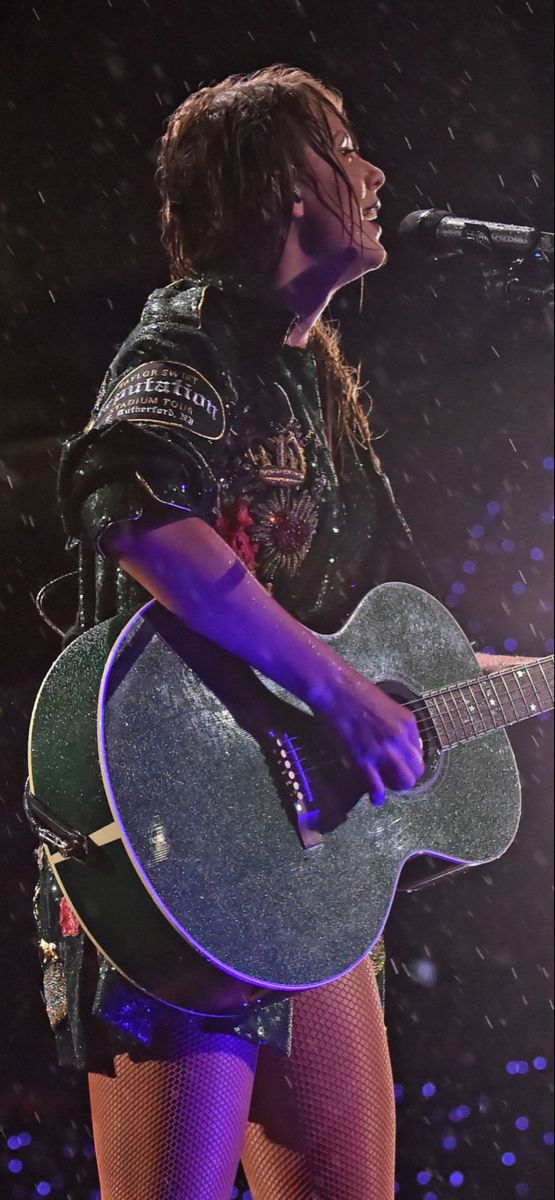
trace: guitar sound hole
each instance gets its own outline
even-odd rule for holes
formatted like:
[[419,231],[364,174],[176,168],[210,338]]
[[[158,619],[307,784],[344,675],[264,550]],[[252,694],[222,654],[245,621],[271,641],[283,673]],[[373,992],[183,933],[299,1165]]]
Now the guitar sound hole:
[[422,698],[401,681],[396,680],[392,681],[378,681],[378,686],[389,696],[398,703],[404,706],[409,704],[416,717],[420,736],[422,740],[425,771],[417,786],[421,788],[434,776],[439,768],[441,757],[440,745],[430,713]]

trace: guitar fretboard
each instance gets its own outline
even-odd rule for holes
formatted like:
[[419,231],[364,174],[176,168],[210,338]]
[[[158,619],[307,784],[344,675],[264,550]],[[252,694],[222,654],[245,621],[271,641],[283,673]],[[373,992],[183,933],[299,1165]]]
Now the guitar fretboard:
[[548,656],[525,666],[516,666],[455,686],[428,693],[424,698],[442,750],[489,732],[515,723],[553,708],[554,698],[553,656]]

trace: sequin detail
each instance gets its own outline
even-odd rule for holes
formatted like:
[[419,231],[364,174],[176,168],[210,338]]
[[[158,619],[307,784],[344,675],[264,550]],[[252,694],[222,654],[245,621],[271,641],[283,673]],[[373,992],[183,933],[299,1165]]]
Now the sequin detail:
[[317,507],[309,493],[296,496],[281,489],[278,493],[265,502],[257,504],[254,513],[256,523],[253,530],[253,536],[260,546],[261,554],[260,572],[266,579],[272,579],[278,569],[283,568],[288,574],[294,574],[308,554],[318,523]]
[[58,959],[54,959],[45,967],[43,978],[44,993],[46,1010],[51,1027],[55,1028],[68,1014],[68,1003],[66,981],[62,965]]
[[305,453],[299,435],[298,421],[291,421],[288,426],[280,431],[257,450],[249,452],[249,456],[258,468],[258,477],[265,485],[284,487],[297,487],[304,482],[307,470]]
[[382,935],[371,952],[371,957],[375,975],[378,976],[384,970],[386,962],[386,953],[384,939]]
[[60,928],[63,935],[67,937],[74,937],[79,935],[81,928],[75,913],[66,897],[64,895],[60,902],[59,914],[60,924]]

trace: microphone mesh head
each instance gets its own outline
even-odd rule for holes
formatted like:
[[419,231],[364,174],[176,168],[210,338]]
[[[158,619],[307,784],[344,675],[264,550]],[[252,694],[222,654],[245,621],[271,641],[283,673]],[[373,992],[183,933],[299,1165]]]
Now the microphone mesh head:
[[430,209],[415,211],[407,215],[400,224],[398,232],[402,237],[409,238],[429,247],[434,245],[436,228],[443,219],[451,214],[443,210]]

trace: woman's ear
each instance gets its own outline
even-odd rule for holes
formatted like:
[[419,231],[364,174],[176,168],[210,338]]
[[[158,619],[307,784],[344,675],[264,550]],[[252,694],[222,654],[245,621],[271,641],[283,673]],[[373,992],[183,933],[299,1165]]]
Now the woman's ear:
[[293,192],[293,204],[292,219],[301,219],[304,215],[304,199],[297,185]]

